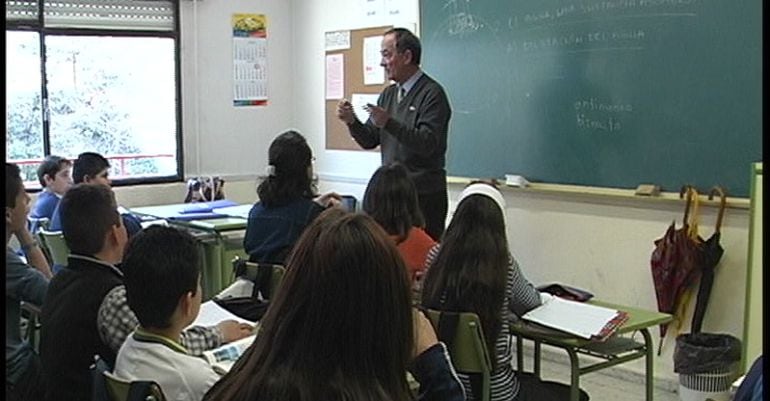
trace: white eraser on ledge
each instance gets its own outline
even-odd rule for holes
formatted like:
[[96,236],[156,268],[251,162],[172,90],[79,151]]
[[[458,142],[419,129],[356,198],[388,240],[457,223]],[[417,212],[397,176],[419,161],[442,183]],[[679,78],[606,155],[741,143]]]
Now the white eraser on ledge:
[[510,186],[521,187],[526,187],[530,184],[529,183],[523,176],[517,175],[507,174],[505,175],[506,179],[506,185]]

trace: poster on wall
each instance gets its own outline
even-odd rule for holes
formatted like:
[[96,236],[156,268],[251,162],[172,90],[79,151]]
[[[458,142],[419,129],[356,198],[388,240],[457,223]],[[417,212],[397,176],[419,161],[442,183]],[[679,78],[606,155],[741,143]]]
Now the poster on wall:
[[267,105],[267,20],[265,14],[233,14],[232,19],[233,43],[233,76],[234,106],[262,106]]

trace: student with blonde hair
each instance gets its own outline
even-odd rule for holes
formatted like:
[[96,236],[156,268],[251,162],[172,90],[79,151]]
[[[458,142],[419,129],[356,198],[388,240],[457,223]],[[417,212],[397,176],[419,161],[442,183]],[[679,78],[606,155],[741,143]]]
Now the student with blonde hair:
[[408,277],[402,259],[384,231],[369,216],[347,213],[335,207],[324,212],[305,231],[289,258],[285,277],[280,289],[262,320],[255,342],[203,399],[209,401],[290,401],[333,400],[405,401],[413,399],[405,374],[409,369],[420,385],[420,400],[457,401],[464,399],[463,391],[451,365],[445,346],[437,340],[433,329],[425,316],[412,307]]

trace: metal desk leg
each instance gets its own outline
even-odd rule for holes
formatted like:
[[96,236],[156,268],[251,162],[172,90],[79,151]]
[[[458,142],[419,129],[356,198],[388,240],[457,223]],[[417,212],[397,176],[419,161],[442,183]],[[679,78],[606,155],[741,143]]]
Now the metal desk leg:
[[572,348],[567,347],[569,348],[565,348],[569,356],[571,365],[571,374],[570,397],[570,401],[579,401],[579,380],[580,370],[578,356],[576,351]]
[[640,330],[644,338],[645,343],[646,361],[646,401],[653,401],[653,346],[651,336],[647,328],[643,328]]
[[524,340],[522,336],[518,335],[516,335],[516,341],[517,363],[517,369],[519,373],[524,373],[523,356],[523,342]]
[[534,374],[536,378],[541,379],[541,344],[539,340],[534,340]]

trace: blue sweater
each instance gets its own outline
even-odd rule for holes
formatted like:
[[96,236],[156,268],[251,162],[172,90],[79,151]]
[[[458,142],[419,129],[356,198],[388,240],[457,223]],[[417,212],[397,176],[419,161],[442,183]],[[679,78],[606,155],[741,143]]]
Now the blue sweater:
[[264,263],[285,264],[286,258],[304,230],[324,209],[311,199],[301,198],[283,206],[266,208],[261,202],[257,202],[250,210],[244,242],[244,248],[250,257],[250,261]]

